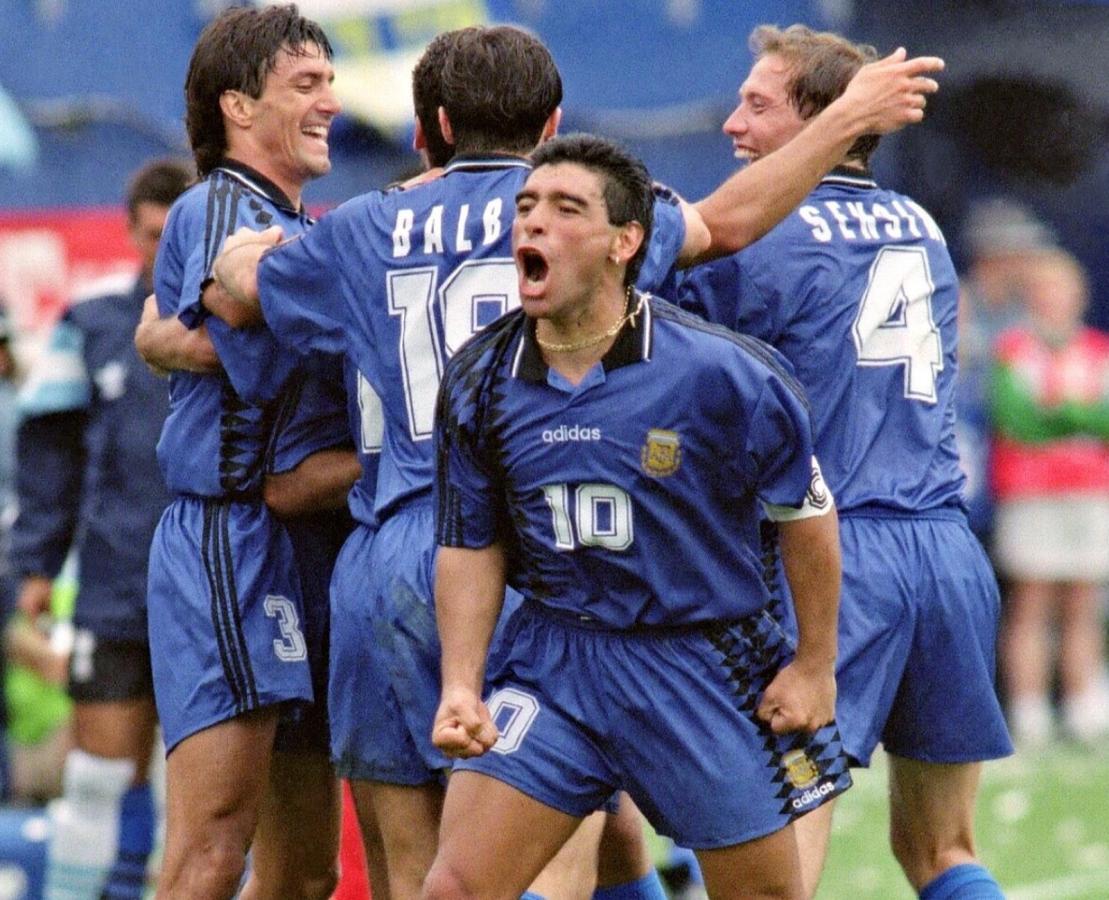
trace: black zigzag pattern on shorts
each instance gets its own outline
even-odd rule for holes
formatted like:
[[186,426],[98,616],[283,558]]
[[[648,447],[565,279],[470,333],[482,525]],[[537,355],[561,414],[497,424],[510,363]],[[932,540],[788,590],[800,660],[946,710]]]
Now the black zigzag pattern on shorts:
[[[733,690],[737,708],[755,724],[761,737],[766,766],[771,770],[771,781],[779,786],[777,797],[782,800],[781,814],[792,820],[845,791],[851,784],[848,762],[837,727],[834,722],[811,734],[800,732],[777,735],[755,714],[763,693],[776,674],[792,657],[792,649],[785,634],[766,610],[734,623],[722,623],[706,629],[707,636],[721,656],[727,679]],[[800,751],[815,768],[815,776],[798,784],[791,778],[787,757]]]

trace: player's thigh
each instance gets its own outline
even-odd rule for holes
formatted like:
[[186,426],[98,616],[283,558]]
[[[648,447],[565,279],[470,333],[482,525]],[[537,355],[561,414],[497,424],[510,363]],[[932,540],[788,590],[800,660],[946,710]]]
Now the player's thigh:
[[716,900],[753,900],[757,898],[801,898],[803,894],[797,844],[794,827],[790,825],[763,837],[724,848],[696,851],[709,896]]
[[156,740],[157,716],[152,695],[128,700],[76,703],[73,709],[73,723],[76,746],[89,754],[110,759],[130,759],[136,764],[136,783],[144,781]]
[[946,764],[924,762],[889,754],[889,772],[891,828],[928,837],[931,843],[957,839],[958,835],[972,830],[974,814],[982,767],[981,763]]
[[363,781],[348,781],[350,789],[365,855],[370,885],[371,895],[380,898],[387,898],[392,896],[389,883],[385,854],[384,841],[373,803],[371,783]]
[[178,849],[184,850],[201,840],[230,844],[241,840],[244,851],[256,826],[259,809],[268,781],[277,711],[274,706],[219,723],[195,733],[181,741],[168,755],[166,765],[167,858]]
[[477,772],[460,771],[451,776],[444,803],[439,850],[426,888],[429,897],[448,897],[463,889],[466,895],[485,898],[512,898],[523,893],[574,832],[582,820],[543,804],[503,782]]
[[340,826],[340,795],[339,784],[329,760],[323,754],[275,752],[272,759],[269,783],[265,793],[252,847],[253,863],[252,880],[257,879],[262,889],[256,896],[277,898],[286,896],[321,897],[329,896],[338,878],[337,860]]
[[632,799],[622,791],[618,794],[618,806],[615,812],[610,812],[606,814],[598,852],[598,885],[604,887],[635,881],[649,874],[653,865],[644,834],[644,818]]
[[84,628],[78,628],[74,651],[71,656],[69,692],[74,701],[74,734],[77,747],[93,755],[113,759],[129,758],[136,764],[136,782],[144,781],[156,738],[157,715],[155,706],[149,644],[145,641],[117,640],[102,637]]
[[586,900],[591,897],[597,885],[598,859],[598,849],[607,813],[599,811],[585,818],[567,841],[547,864],[529,887],[530,892],[550,900]]

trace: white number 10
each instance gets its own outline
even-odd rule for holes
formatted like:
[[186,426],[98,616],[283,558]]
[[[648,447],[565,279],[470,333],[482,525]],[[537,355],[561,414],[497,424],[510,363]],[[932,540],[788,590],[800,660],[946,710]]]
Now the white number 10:
[[569,486],[564,483],[543,486],[544,496],[551,511],[556,549],[573,550],[577,546],[597,546],[616,551],[626,550],[633,541],[632,499],[622,488],[606,484],[580,484],[574,492],[574,505],[576,513],[572,520],[569,499]]

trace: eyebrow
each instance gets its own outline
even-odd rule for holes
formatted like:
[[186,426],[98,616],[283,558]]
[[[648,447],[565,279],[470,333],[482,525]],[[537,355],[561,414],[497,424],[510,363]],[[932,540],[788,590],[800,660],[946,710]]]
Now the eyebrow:
[[[589,205],[588,199],[580,195],[570,193],[563,191],[555,191],[550,193],[550,198],[555,202],[569,202],[579,207],[585,208]],[[538,192],[533,189],[523,189],[516,196],[516,204],[525,199],[530,199],[534,200],[538,198]]]

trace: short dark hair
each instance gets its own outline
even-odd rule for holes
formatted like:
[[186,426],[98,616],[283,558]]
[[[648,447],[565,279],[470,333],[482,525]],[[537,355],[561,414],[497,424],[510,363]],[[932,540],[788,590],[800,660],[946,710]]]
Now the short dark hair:
[[296,55],[304,53],[306,44],[317,45],[329,60],[332,56],[332,47],[319,25],[301,16],[295,4],[277,6],[232,8],[217,17],[202,32],[193,51],[185,82],[186,126],[198,173],[202,178],[216,167],[227,150],[225,126],[219,100],[226,90],[240,91],[254,98],[261,96],[267,75],[273,70],[279,53],[285,51]]
[[527,154],[539,141],[545,123],[562,101],[562,81],[557,67],[549,51],[540,40],[521,29],[509,26],[474,26],[454,32],[441,71],[442,105],[448,114],[453,134],[456,152],[475,153],[495,151]]
[[588,134],[572,134],[545,142],[534,151],[530,158],[534,167],[564,163],[577,164],[599,174],[603,181],[603,192],[609,224],[624,225],[635,220],[642,226],[644,233],[642,243],[627,265],[624,282],[626,286],[634,283],[645,257],[653,226],[654,193],[652,180],[645,165],[623,147],[607,139]]
[[160,206],[169,207],[194,179],[195,174],[191,163],[186,160],[171,158],[164,158],[148,162],[133,174],[129,180],[126,193],[126,204],[129,218],[134,222],[140,203],[152,203]]
[[[748,44],[756,59],[769,55],[780,56],[789,65],[790,73],[787,87],[790,102],[804,120],[817,115],[844,92],[848,84],[862,66],[879,58],[876,48],[867,44],[855,43],[832,32],[818,32],[798,23],[783,30],[775,26],[762,25],[752,30]],[[879,134],[868,134],[858,137],[846,155],[866,165],[878,144]]]
[[458,35],[459,31],[450,31],[438,35],[428,44],[413,70],[413,99],[414,111],[425,137],[429,162],[433,166],[445,166],[454,155],[454,147],[443,136],[438,117],[438,108],[443,105],[442,92],[442,72],[451,48]]

